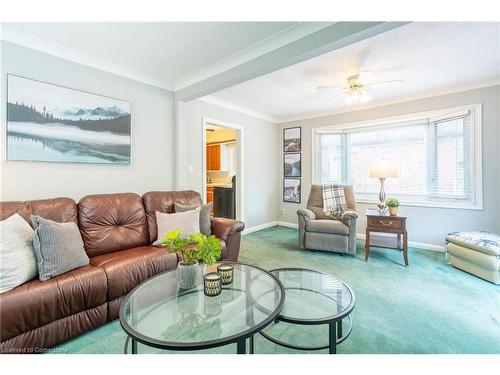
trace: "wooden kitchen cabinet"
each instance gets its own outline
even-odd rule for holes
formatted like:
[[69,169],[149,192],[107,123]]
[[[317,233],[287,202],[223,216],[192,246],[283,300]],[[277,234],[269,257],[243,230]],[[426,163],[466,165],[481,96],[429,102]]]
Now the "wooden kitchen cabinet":
[[[207,186],[206,193],[206,202],[207,204],[214,201],[214,187],[212,186]],[[212,205],[211,214],[215,213],[214,212],[214,208]]]
[[215,171],[216,170],[220,170],[221,164],[221,153],[220,146],[221,145],[218,144],[214,145],[207,145],[206,148],[206,169]]
[[214,194],[213,187],[209,186],[211,187],[207,187],[207,193],[206,202],[208,203],[213,201]]

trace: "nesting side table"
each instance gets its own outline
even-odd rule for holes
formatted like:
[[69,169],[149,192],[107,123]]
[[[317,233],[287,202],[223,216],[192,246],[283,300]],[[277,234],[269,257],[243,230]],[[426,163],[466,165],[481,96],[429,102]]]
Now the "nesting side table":
[[[406,226],[406,216],[392,216],[387,213],[382,213],[375,209],[367,209],[367,216],[366,238],[365,247],[365,261],[368,261],[370,251],[370,247],[374,247],[394,249],[402,252],[405,264],[408,268],[408,236]],[[396,235],[392,237],[387,236],[373,235],[372,232],[381,233],[392,233]]]

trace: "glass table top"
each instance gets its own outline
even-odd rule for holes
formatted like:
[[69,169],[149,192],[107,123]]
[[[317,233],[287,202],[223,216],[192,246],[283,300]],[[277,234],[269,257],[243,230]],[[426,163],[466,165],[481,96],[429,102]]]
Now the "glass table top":
[[331,275],[317,271],[304,269],[292,268],[280,269],[270,271],[280,280],[284,287],[286,296],[284,305],[279,317],[281,320],[285,320],[305,323],[310,322],[324,322],[342,318],[350,313],[354,307],[355,297],[351,289],[341,280]]
[[197,284],[193,289],[185,290],[179,288],[176,270],[165,272],[142,283],[127,296],[120,310],[120,321],[124,329],[133,337],[151,344],[172,349],[193,348],[210,345],[217,346],[259,330],[274,320],[278,314],[284,302],[284,293],[282,287],[275,277],[266,271],[252,266],[234,263],[234,275],[232,284],[224,285],[220,295],[213,297],[205,296],[203,292],[203,274],[217,267],[214,265],[207,270],[207,266],[198,265]]

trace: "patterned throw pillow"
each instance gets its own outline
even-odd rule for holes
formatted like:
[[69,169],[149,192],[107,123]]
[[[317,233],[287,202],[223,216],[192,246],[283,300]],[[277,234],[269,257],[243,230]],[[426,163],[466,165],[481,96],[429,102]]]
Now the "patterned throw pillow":
[[39,280],[44,281],[72,270],[89,264],[89,258],[85,252],[82,238],[78,226],[74,223],[59,223],[37,216],[31,216],[32,221],[36,229],[33,238],[33,246],[37,260]]

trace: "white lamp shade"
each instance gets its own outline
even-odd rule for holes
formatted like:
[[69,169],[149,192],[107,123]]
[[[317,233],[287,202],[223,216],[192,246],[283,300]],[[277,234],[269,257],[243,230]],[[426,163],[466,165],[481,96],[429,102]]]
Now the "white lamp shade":
[[395,162],[391,160],[378,160],[370,163],[369,170],[369,176],[379,178],[394,177],[398,177],[398,172],[397,167]]

